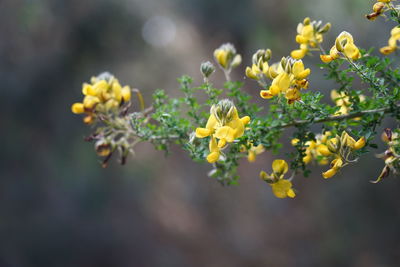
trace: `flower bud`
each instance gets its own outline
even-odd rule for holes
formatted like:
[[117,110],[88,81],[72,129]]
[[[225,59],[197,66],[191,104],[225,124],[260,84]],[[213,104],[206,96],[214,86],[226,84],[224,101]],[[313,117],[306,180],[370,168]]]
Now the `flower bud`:
[[378,2],[374,4],[373,7],[373,11],[377,13],[381,13],[383,8],[384,8],[385,4],[381,2]]
[[242,61],[242,59],[241,55],[237,54],[238,55],[235,55],[232,61],[231,66],[233,68],[234,68],[240,65]]
[[331,23],[326,23],[319,31],[319,33],[323,34],[329,31],[331,27]]
[[206,79],[215,71],[215,67],[210,61],[206,61],[201,63],[200,70],[202,74]]
[[235,115],[235,109],[236,109],[232,101],[228,99],[220,100],[217,104],[212,106],[210,110],[210,113],[223,125],[224,125],[232,120],[234,115]]
[[105,157],[110,155],[112,151],[111,149],[111,145],[103,140],[99,140],[95,145],[95,149],[98,155],[101,156]]
[[75,114],[79,114],[84,113],[85,109],[84,111],[84,107],[83,103],[74,103],[71,107],[71,111]]
[[261,49],[259,49],[254,55],[253,53],[252,62],[254,64],[258,64],[261,58],[261,62],[265,62],[270,60],[271,56],[272,53],[270,49],[265,49],[267,50]]
[[214,57],[217,62],[221,67],[225,69],[229,69],[234,66],[232,66],[233,62],[234,62],[236,66],[240,64],[241,60],[241,57],[235,57],[237,56],[235,47],[231,44],[230,43],[226,43],[222,45],[219,48],[214,51]]
[[336,138],[332,138],[328,140],[327,145],[328,148],[330,152],[335,153],[338,151],[340,145],[340,141],[338,137],[334,137]]

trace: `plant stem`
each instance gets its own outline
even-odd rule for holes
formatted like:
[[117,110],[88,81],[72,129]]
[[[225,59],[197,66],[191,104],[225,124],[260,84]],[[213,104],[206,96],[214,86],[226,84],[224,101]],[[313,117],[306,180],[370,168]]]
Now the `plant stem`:
[[[296,126],[300,126],[305,124],[314,123],[322,123],[326,122],[339,121],[347,119],[350,119],[363,116],[364,115],[378,113],[382,112],[384,113],[388,113],[390,112],[392,108],[390,107],[387,107],[383,108],[369,110],[366,110],[342,115],[334,116],[329,116],[325,118],[318,118],[311,120],[296,120],[292,122],[284,124],[274,127],[269,127],[269,129],[280,128],[286,128]],[[400,108],[400,105],[396,105],[397,108]]]
[[[328,122],[345,120],[346,119],[350,119],[363,116],[369,114],[382,113],[389,113],[393,110],[392,109],[391,107],[384,107],[386,108],[382,108],[360,111],[358,112],[341,115],[334,116],[330,116],[323,118],[316,118],[312,120],[295,120],[289,123],[287,123],[272,127],[267,127],[268,130],[276,129],[280,129],[298,126],[313,123],[313,124],[320,123]],[[172,136],[152,136],[148,139],[150,140],[171,139],[177,139],[180,137],[175,135],[170,135]],[[400,108],[400,104],[396,104],[396,108]]]

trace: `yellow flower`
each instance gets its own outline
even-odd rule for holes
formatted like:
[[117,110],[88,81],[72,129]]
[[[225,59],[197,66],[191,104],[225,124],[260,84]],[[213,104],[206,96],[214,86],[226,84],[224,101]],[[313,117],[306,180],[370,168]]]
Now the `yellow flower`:
[[[265,150],[262,144],[255,146],[252,144],[250,144],[250,148],[247,150],[248,154],[247,158],[249,162],[254,162],[256,160],[256,156],[264,152]],[[246,151],[245,146],[243,150],[242,151],[242,152]]]
[[242,59],[240,54],[237,54],[235,47],[231,44],[230,43],[226,43],[222,45],[219,48],[214,51],[214,57],[216,61],[223,69],[231,71],[230,70],[235,67],[236,67],[241,64]]
[[312,48],[316,48],[319,44],[323,42],[323,34],[330,30],[331,25],[332,24],[328,23],[322,26],[321,21],[312,21],[307,16],[303,22],[298,24],[297,29],[296,42],[300,45],[299,49],[291,51],[291,57],[295,59],[302,59],[308,52]]
[[366,143],[366,141],[365,137],[361,137],[360,139],[355,142],[357,143],[355,143],[353,148],[356,150],[360,149],[364,147]]
[[74,103],[71,107],[72,112],[76,114],[79,114],[84,113],[85,109],[84,111],[84,107],[83,103]]
[[[332,135],[330,131],[327,131],[323,134],[318,134],[315,136],[315,140],[316,141],[312,140],[305,142],[305,156],[303,157],[303,161],[306,165],[307,164],[314,160],[318,162],[321,165],[326,165],[328,162],[329,157],[332,155],[332,152],[330,151],[327,143],[330,136]],[[292,139],[291,143],[294,147],[295,146],[301,141],[298,139]]]
[[273,173],[277,175],[279,177],[287,173],[288,169],[288,165],[286,161],[285,160],[277,159],[278,160],[274,160],[272,164]]
[[351,34],[345,31],[342,31],[336,39],[335,44],[330,50],[330,51],[329,55],[320,55],[321,60],[326,63],[328,63],[333,60],[338,59],[342,55],[348,59],[355,60],[359,59],[361,56],[360,52],[358,48],[354,43],[354,40]]
[[206,159],[210,163],[214,163],[219,160],[220,154],[220,149],[217,144],[216,139],[215,137],[211,137],[209,145],[209,148],[210,152]]
[[360,149],[364,147],[366,143],[366,141],[365,137],[362,137],[358,140],[357,141],[352,137],[345,131],[343,131],[340,140],[341,144],[346,146],[352,149],[352,150],[356,150]]
[[129,102],[131,97],[131,90],[129,86],[125,86],[122,88],[118,80],[112,75],[108,73],[103,73],[96,77],[91,77],[91,83],[84,83],[82,86],[82,92],[84,97],[82,102],[74,103],[71,107],[71,111],[76,114],[85,113],[87,116],[83,119],[85,123],[90,124],[94,122],[98,113],[116,113],[123,104]]
[[322,173],[322,175],[325,179],[330,178],[336,174],[341,168],[348,164],[357,160],[358,159],[352,159],[352,155],[354,151],[360,149],[365,146],[366,142],[365,136],[356,141],[353,137],[352,137],[344,130],[339,138],[339,135],[334,138],[330,138],[327,143],[327,152],[329,151],[336,158],[330,163],[331,168],[328,170]]
[[245,125],[249,123],[250,117],[246,116],[239,118],[237,110],[233,103],[229,100],[225,99],[226,100],[222,100],[217,104],[212,106],[210,110],[210,115],[205,128],[197,128],[195,132],[197,138],[203,138],[211,136],[209,147],[211,153],[207,156],[207,160],[211,163],[215,162],[219,159],[221,151],[220,150],[225,147],[226,144],[232,142],[236,139],[242,136],[245,130]]
[[400,28],[397,26],[391,30],[391,36],[388,41],[388,46],[382,47],[380,50],[381,53],[387,55],[393,52],[398,49],[398,45],[397,44],[400,39]]
[[270,184],[270,185],[275,196],[279,198],[285,198],[287,197],[294,198],[296,194],[292,188],[292,184],[289,180],[283,179],[288,170],[288,165],[286,161],[281,159],[273,160],[272,167],[273,172],[270,176],[265,171],[260,172],[260,178]]
[[292,184],[290,181],[283,179],[281,179],[275,183],[271,184],[272,190],[275,196],[279,198],[285,198],[287,197],[294,198],[296,195],[293,189],[292,188]]
[[317,147],[317,152],[322,155],[325,156],[330,156],[332,154],[329,150],[327,146],[328,145],[323,144],[319,144]]
[[343,165],[343,163],[342,159],[338,158],[335,158],[331,163],[331,169],[327,170],[326,172],[322,173],[323,178],[327,179],[333,177],[340,169]]

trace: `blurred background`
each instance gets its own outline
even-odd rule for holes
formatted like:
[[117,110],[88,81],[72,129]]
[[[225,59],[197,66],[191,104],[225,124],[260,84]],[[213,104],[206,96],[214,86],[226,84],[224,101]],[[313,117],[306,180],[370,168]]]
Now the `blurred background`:
[[[252,54],[259,48],[272,48],[274,62],[298,47],[294,40],[297,24],[307,16],[333,24],[324,44],[327,49],[341,30],[352,32],[358,45],[364,48],[385,46],[392,24],[380,18],[373,23],[364,18],[375,1],[353,0],[250,0],[246,1],[210,0],[0,0],[0,123],[2,152],[0,158],[0,267],[39,266],[43,267],[170,266],[249,266],[400,266],[400,233],[399,180],[392,177],[377,185],[368,182],[379,175],[384,163],[373,156],[386,148],[383,144],[355,166],[346,168],[332,179],[324,180],[320,175],[324,167],[315,166],[310,178],[296,177],[294,183],[299,195],[294,199],[276,199],[271,192],[271,188],[258,178],[259,169],[269,170],[274,155],[265,152],[253,165],[243,160],[240,169],[240,186],[223,187],[206,175],[211,166],[192,162],[183,151],[174,146],[172,156],[166,157],[150,145],[140,144],[126,166],[119,166],[115,159],[108,169],[102,169],[91,144],[82,141],[91,131],[70,109],[71,103],[81,100],[81,84],[103,71],[111,71],[121,82],[141,89],[148,103],[155,88],[162,88],[172,95],[179,94],[176,78],[184,74],[194,77],[196,86],[202,81],[198,67],[203,60],[212,60],[212,51],[224,42],[232,42],[243,56],[243,64],[233,73],[236,79],[243,80],[245,66],[250,64]],[[323,80],[323,72],[317,67],[318,57],[307,58],[304,63],[311,68],[310,89],[328,93],[335,85]],[[255,96],[254,102],[266,103],[257,99],[259,89],[256,83],[248,80],[244,89]],[[222,73],[218,72],[212,78],[215,85],[222,86]],[[392,121],[386,121],[384,127],[396,127]],[[290,150],[289,140],[282,140]]]

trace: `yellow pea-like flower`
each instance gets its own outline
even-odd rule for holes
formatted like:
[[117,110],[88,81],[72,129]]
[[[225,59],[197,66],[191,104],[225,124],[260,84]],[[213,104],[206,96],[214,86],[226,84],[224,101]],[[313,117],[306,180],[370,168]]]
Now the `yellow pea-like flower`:
[[288,170],[288,165],[286,161],[281,159],[278,159],[273,161],[272,166],[273,172],[279,176],[285,174]]
[[284,175],[288,170],[288,165],[286,161],[281,159],[278,159],[273,161],[272,165],[273,173],[270,175],[263,171],[260,172],[260,178],[270,184],[273,193],[276,197],[280,198],[284,198],[288,197],[293,198],[296,196],[295,191],[293,190],[291,181],[284,179]]
[[305,54],[306,56],[307,50],[308,49],[296,49],[298,50],[293,50],[290,55],[291,55],[292,58],[296,59],[300,59],[304,58]]
[[387,55],[392,53],[398,49],[398,42],[400,39],[400,28],[397,26],[391,30],[391,36],[388,41],[388,46],[387,46],[380,48],[380,52],[383,54]]
[[327,179],[332,177],[337,173],[337,169],[332,168],[328,170],[327,171],[322,173],[323,178]]
[[226,68],[228,59],[228,52],[223,50],[216,50],[214,54],[214,56],[217,62],[224,68]]
[[125,102],[126,102],[130,101],[131,97],[131,90],[128,86],[124,86],[121,90],[121,94],[122,98],[124,101]]
[[74,103],[71,107],[72,112],[75,114],[79,114],[84,113],[85,110],[84,107],[83,103]]
[[361,137],[354,145],[353,148],[356,150],[360,149],[364,147],[366,143],[366,141],[365,137]]
[[360,52],[358,48],[354,43],[354,41],[353,36],[349,33],[345,31],[343,31],[343,32],[339,34],[335,41],[335,45],[330,49],[329,55],[321,55],[320,57],[323,62],[327,63],[338,58],[342,55],[347,58],[352,60],[356,60],[360,58],[361,56]]
[[293,189],[292,188],[292,184],[290,181],[283,179],[281,179],[275,183],[271,184],[272,190],[274,194],[277,198],[284,198],[288,197],[290,198],[294,198],[296,195]]
[[97,96],[98,92],[97,91],[92,85],[85,83],[84,83],[82,87],[82,92],[84,95]]
[[327,145],[323,144],[319,144],[321,145],[318,145],[317,149],[318,153],[319,153],[324,156],[330,156],[332,154],[328,148]]
[[92,96],[85,96],[83,102],[84,108],[90,110],[91,110],[100,102],[99,98]]
[[232,128],[228,126],[222,126],[217,129],[215,133],[215,137],[219,139],[224,139],[228,142],[233,142],[235,138],[235,130]]
[[325,63],[329,63],[335,59],[336,58],[334,58],[330,55],[320,55],[320,57],[321,61]]
[[206,128],[196,128],[196,132],[195,130],[196,136],[198,138],[203,138],[207,137],[211,135],[211,130]]
[[213,163],[217,162],[220,156],[220,148],[219,148],[217,143],[216,138],[212,137],[210,140],[209,147],[210,152],[206,159],[209,163]]
[[260,96],[265,99],[270,99],[274,96],[270,90],[261,90],[260,92]]
[[297,80],[302,80],[306,78],[310,75],[311,71],[309,68],[305,69],[302,61],[296,61],[293,65],[292,69],[292,73]]
[[319,22],[315,21],[311,21],[308,17],[303,20],[303,22],[298,24],[297,29],[297,34],[295,40],[300,46],[298,50],[293,50],[291,53],[291,57],[295,59],[302,59],[310,50],[310,48],[314,48],[323,42],[323,36],[331,27],[330,23],[323,25]]
[[274,79],[270,88],[270,89],[272,93],[277,92],[284,92],[289,88],[290,84],[290,77],[288,73],[284,72],[282,72]]
[[107,90],[109,87],[109,85],[107,81],[105,80],[101,80],[97,82],[93,85],[94,90],[97,92],[102,92],[107,91]]
[[285,96],[288,101],[288,103],[292,103],[297,100],[300,100],[301,96],[300,90],[299,90],[296,88],[289,88],[286,92]]

